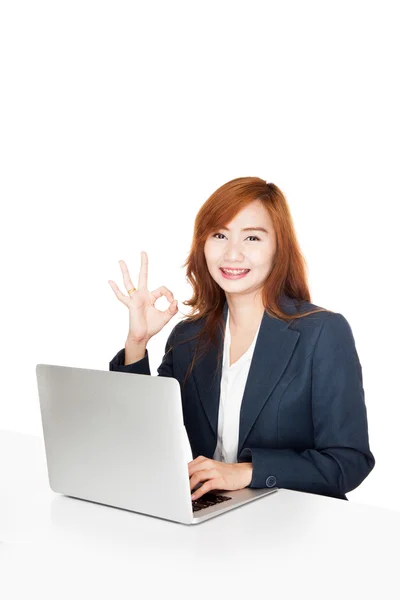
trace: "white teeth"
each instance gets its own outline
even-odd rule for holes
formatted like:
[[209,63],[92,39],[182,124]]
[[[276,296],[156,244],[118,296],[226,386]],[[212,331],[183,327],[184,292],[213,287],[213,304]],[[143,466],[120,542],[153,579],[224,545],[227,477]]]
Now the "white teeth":
[[225,272],[229,274],[236,275],[241,274],[248,271],[246,270],[248,269],[238,270],[233,270],[221,269]]

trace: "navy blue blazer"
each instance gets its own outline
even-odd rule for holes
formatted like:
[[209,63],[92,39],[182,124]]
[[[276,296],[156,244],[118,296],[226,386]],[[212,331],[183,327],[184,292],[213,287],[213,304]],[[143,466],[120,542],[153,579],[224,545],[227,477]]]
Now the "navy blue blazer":
[[[368,429],[361,368],[351,328],[341,313],[321,312],[287,322],[270,316],[264,312],[241,404],[237,462],[253,462],[253,473],[250,488],[278,487],[329,496],[346,500],[345,494],[360,485],[376,464],[369,447]],[[157,370],[159,375],[176,378],[180,384],[184,422],[194,458],[200,455],[213,458],[217,442],[219,402],[222,360],[216,377],[217,348],[212,344],[209,351],[198,360],[183,390],[182,384],[193,357],[196,339],[179,344],[165,356]],[[109,370],[151,375],[147,351],[143,359],[125,366],[125,349],[121,349],[109,364]],[[203,320],[191,324],[182,320],[174,327],[168,338],[165,349],[166,354],[171,345],[194,336],[201,327]],[[283,295],[279,301],[287,314],[296,314],[295,300]],[[304,301],[297,310],[302,313],[319,307]],[[223,313],[225,324],[228,306],[225,301]],[[223,336],[218,334],[221,353],[223,349]]]

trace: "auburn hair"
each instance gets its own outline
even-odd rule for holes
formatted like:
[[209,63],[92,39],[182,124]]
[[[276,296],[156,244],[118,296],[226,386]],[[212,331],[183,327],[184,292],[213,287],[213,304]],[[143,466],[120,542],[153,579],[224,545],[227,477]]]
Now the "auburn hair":
[[[293,299],[297,300],[299,304],[311,301],[306,272],[306,262],[301,252],[289,208],[283,192],[274,184],[257,177],[240,177],[232,180],[219,187],[200,208],[195,219],[193,237],[190,252],[182,268],[186,267],[186,278],[193,288],[193,296],[182,303],[192,309],[189,315],[184,316],[183,322],[196,322],[204,319],[203,328],[192,339],[197,339],[196,348],[192,362],[184,380],[185,384],[196,363],[196,357],[201,341],[205,342],[202,347],[203,355],[211,343],[218,347],[218,367],[221,355],[218,345],[218,330],[224,335],[223,309],[226,299],[224,291],[210,275],[205,258],[204,249],[205,243],[210,234],[217,232],[219,228],[227,225],[241,210],[254,201],[259,200],[268,211],[272,221],[276,237],[276,251],[271,270],[265,280],[262,291],[263,304],[269,316],[287,321],[301,318],[320,311],[333,312],[323,308],[296,314],[286,314],[278,303],[280,296],[284,294]],[[180,343],[185,343],[189,339],[185,339]]]

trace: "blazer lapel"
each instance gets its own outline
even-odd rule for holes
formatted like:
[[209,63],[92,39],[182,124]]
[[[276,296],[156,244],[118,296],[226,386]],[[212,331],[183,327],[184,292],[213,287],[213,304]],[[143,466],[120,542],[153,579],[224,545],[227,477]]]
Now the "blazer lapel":
[[[265,311],[256,343],[242,400],[240,415],[238,450],[239,457],[247,437],[254,423],[282,376],[291,357],[298,340],[300,332],[288,328],[292,321],[287,323],[280,319],[272,318]],[[292,314],[295,308],[292,300],[290,308],[285,305],[285,312]]]
[[[300,333],[289,328],[292,321],[287,323],[280,319],[273,318],[264,312],[250,367],[242,401],[240,416],[238,450],[238,457],[255,421],[280,379],[291,357],[298,340]],[[218,343],[221,354],[221,362],[215,376],[218,352],[216,347],[211,346],[209,350],[196,364],[193,370],[193,375],[204,410],[206,414],[213,434],[216,441],[218,428],[218,418],[222,369],[223,336],[219,334]],[[280,304],[288,314],[296,314],[295,301],[284,294],[280,300]],[[226,325],[228,306],[226,301],[222,313]],[[193,340],[188,342],[193,356],[195,344]]]
[[[196,363],[193,369],[193,375],[200,399],[207,417],[212,432],[216,441],[219,406],[220,388],[222,369],[223,338],[220,332],[218,332],[218,344],[221,354],[221,361],[217,371],[216,370],[218,355],[218,349],[213,345],[210,346],[206,354],[199,359],[196,358]],[[191,360],[193,359],[196,340],[191,340],[188,342],[191,352]],[[228,304],[225,302],[223,313],[224,322],[226,323]]]

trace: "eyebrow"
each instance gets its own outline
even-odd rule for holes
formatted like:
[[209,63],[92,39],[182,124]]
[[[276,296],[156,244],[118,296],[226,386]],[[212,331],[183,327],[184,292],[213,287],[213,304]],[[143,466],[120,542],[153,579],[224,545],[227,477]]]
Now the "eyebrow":
[[[266,229],[262,227],[249,227],[241,229],[241,231],[262,231],[260,232],[268,233]],[[227,231],[230,231],[230,229],[226,227],[221,227],[219,228]]]

